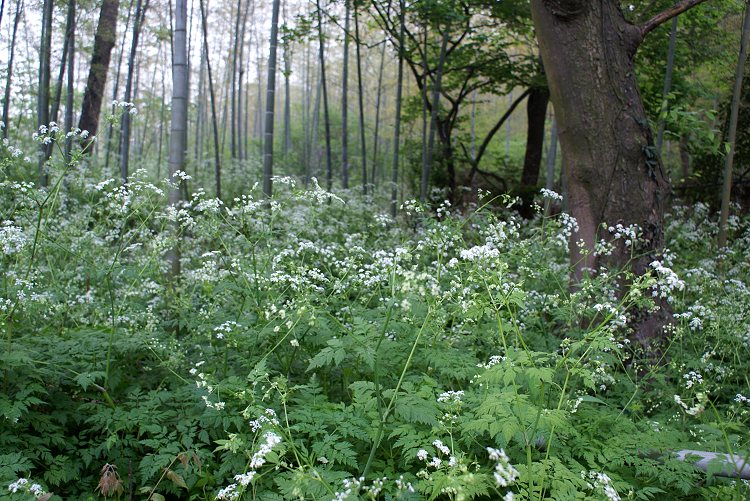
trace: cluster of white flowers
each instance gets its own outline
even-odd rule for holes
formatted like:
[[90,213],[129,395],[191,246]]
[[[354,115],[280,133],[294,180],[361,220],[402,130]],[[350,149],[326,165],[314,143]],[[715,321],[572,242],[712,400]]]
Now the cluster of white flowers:
[[16,226],[10,221],[4,221],[0,227],[0,247],[5,255],[20,253],[27,242],[27,238],[21,227]]
[[389,215],[385,214],[376,214],[374,217],[376,223],[383,228],[385,228],[392,224],[393,222],[392,218]]
[[592,471],[587,472],[581,471],[581,479],[587,479],[593,482],[588,484],[591,490],[600,490],[609,501],[620,501],[621,498],[612,485],[612,482],[609,476],[603,473]]
[[414,214],[418,214],[424,212],[424,208],[416,199],[412,199],[404,202],[399,208],[408,215]]
[[618,223],[616,226],[609,226],[608,230],[612,235],[615,240],[622,240],[627,248],[634,245],[642,234],[642,230],[638,225],[634,224],[628,226],[624,226]]
[[32,494],[38,498],[46,494],[46,493],[40,484],[36,483],[32,483],[26,478],[19,478],[11,484],[9,484],[8,489],[11,493],[18,493],[20,492]]
[[685,385],[686,389],[691,389],[693,386],[703,384],[703,378],[701,374],[695,371],[691,371],[683,375],[683,379],[686,379]]
[[172,178],[175,178],[181,180],[179,181],[184,181],[191,180],[192,176],[181,170],[177,170],[172,174]]
[[668,301],[672,301],[672,293],[675,291],[682,291],[685,287],[685,282],[679,278],[677,274],[671,269],[658,260],[655,260],[650,263],[650,267],[656,272],[657,282],[653,287],[652,296],[664,298]]
[[53,121],[46,125],[40,125],[37,131],[32,134],[33,141],[39,142],[45,145],[49,145],[54,141],[55,135],[60,129],[57,123]]
[[282,441],[281,437],[272,431],[267,431],[264,436],[264,441],[258,450],[253,455],[250,462],[250,469],[256,470],[264,465],[266,461],[265,457],[272,451],[272,449]]
[[519,472],[514,468],[504,450],[488,447],[486,449],[489,455],[490,460],[495,461],[494,477],[499,487],[508,487],[518,478]]
[[7,138],[3,138],[2,143],[3,145],[13,158],[18,158],[22,156],[23,155],[23,151],[16,147],[11,144]]
[[559,214],[557,219],[560,226],[560,228],[555,237],[555,241],[557,245],[564,248],[568,246],[568,242],[572,235],[578,233],[579,229],[579,224],[575,218],[567,213],[564,212]]
[[[263,441],[258,449],[252,456],[250,461],[249,468],[247,472],[235,475],[233,479],[235,482],[221,489],[216,495],[216,499],[221,500],[231,500],[238,499],[245,490],[257,473],[257,470],[263,466],[266,462],[266,456],[272,451],[274,447],[281,443],[282,439],[279,435],[272,431],[266,431],[263,436]],[[263,423],[278,424],[275,412],[271,409],[266,409],[266,415],[262,415],[257,419]],[[253,427],[253,431],[260,429],[260,424],[258,428]],[[267,416],[272,416],[269,420]]]
[[562,195],[561,195],[556,192],[555,191],[544,188],[543,187],[540,191],[542,198],[547,199],[554,201],[562,201],[563,199]]
[[437,399],[437,402],[442,403],[457,403],[461,402],[463,396],[465,395],[463,390],[454,391],[450,390],[452,391],[447,391],[440,394]]
[[264,427],[268,425],[273,426],[278,426],[279,422],[276,413],[273,409],[267,408],[262,415],[258,416],[255,420],[250,421],[249,423],[253,432],[256,432]]
[[[459,464],[458,459],[452,454],[450,448],[444,444],[440,439],[435,439],[432,444],[438,452],[438,454],[447,458],[446,464],[448,468],[456,468]],[[427,467],[431,467],[437,470],[445,463],[442,457],[434,456],[428,460],[430,454],[424,449],[420,449],[415,456],[421,461],[425,461]],[[429,474],[424,470],[417,475],[426,478]]]
[[491,244],[481,245],[475,246],[469,249],[462,249],[460,252],[461,259],[474,262],[486,262],[496,260],[500,255],[499,250]]
[[490,357],[490,358],[487,363],[481,364],[483,363],[477,364],[477,367],[487,369],[489,369],[494,366],[506,360],[506,356],[494,355]]
[[81,138],[82,139],[87,139],[90,135],[89,131],[85,130],[81,130],[80,128],[76,128],[72,130],[71,130],[66,133],[66,138],[72,138],[77,136]]
[[735,397],[734,401],[741,404],[746,404],[750,403],[750,398],[746,397],[739,393],[737,393]]
[[112,105],[113,107],[122,109],[122,113],[127,112],[131,115],[137,115],[138,111],[134,103],[130,102],[121,101],[113,100]]
[[232,333],[236,329],[241,328],[241,325],[234,321],[227,321],[213,329],[216,339],[222,340],[228,335]]

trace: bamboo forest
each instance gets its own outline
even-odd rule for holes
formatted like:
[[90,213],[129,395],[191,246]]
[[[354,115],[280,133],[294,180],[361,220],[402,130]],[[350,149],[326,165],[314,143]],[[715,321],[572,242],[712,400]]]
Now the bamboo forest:
[[501,501],[746,500],[750,498],[750,67],[747,63],[750,2],[740,0],[0,0],[0,499],[17,500]]

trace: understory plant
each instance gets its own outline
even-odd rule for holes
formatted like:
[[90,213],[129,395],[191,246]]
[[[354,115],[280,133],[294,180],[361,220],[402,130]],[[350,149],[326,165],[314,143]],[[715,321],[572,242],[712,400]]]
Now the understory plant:
[[[215,200],[198,188],[180,207],[168,207],[165,195],[176,180],[153,180],[145,170],[135,172],[124,185],[113,179],[93,179],[79,159],[51,161],[47,189],[22,181],[21,155],[6,148],[0,185],[0,312],[2,385],[0,389],[0,483],[6,495],[19,499],[452,499],[746,499],[746,483],[704,472],[674,458],[675,451],[689,449],[748,455],[750,312],[748,220],[733,219],[734,242],[717,257],[711,245],[718,228],[705,207],[673,207],[666,249],[644,277],[631,277],[623,270],[598,269],[571,289],[567,244],[576,235],[577,223],[564,212],[524,221],[509,209],[512,200],[485,198],[476,209],[461,212],[439,197],[427,205],[407,201],[395,221],[371,199],[349,191],[328,193],[313,180],[306,189],[292,178],[276,178],[274,199],[267,201],[256,187],[231,200]],[[654,308],[654,297],[665,299],[676,315],[657,358],[632,341],[632,311]],[[589,252],[608,253],[619,239],[637,254],[638,228],[613,226],[601,229],[602,242]],[[165,254],[178,247],[182,273],[171,277]],[[537,202],[554,201],[559,195],[544,191]]]

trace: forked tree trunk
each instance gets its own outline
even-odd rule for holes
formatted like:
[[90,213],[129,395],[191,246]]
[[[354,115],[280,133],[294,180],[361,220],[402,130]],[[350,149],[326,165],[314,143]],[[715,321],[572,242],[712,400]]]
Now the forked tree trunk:
[[[531,0],[532,15],[559,128],[559,137],[563,153],[563,169],[568,185],[571,213],[579,224],[579,231],[571,237],[570,250],[576,280],[580,280],[589,270],[604,265],[614,271],[627,267],[638,276],[645,274],[664,242],[663,217],[670,186],[655,149],[635,77],[633,58],[642,38],[657,26],[703,0],[684,0],[640,27],[626,22],[617,0]],[[608,231],[601,231],[602,224],[627,226],[637,224],[642,230],[642,241],[635,258],[631,261],[631,251],[623,247],[622,239],[615,241],[620,245],[611,256],[597,256],[592,251],[598,238],[609,238]],[[663,328],[672,318],[665,302],[659,312],[636,312],[633,325],[637,339],[645,345],[664,336]],[[580,239],[585,244],[583,248],[576,244]]]

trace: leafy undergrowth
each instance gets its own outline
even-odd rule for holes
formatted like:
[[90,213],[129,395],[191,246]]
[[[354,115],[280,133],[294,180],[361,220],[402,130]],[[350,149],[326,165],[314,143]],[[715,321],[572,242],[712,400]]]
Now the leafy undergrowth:
[[[510,211],[484,208],[463,215],[438,202],[429,210],[408,202],[396,222],[358,195],[330,195],[315,185],[303,190],[287,178],[275,181],[276,198],[269,204],[255,190],[224,204],[198,193],[181,209],[166,208],[166,183],[155,187],[138,172],[123,189],[115,180],[96,184],[75,168],[45,191],[9,179],[0,183],[1,288],[0,497],[57,499],[405,499],[747,499],[747,484],[704,473],[670,455],[680,448],[748,454],[750,315],[750,234],[746,221],[733,220],[734,242],[719,261],[712,246],[717,227],[704,207],[675,207],[668,226],[669,252],[623,295],[614,294],[619,270],[600,270],[574,291],[570,290],[567,242],[576,222],[562,214],[522,221]],[[628,341],[631,306],[647,303],[654,294],[667,297],[677,316],[660,361],[644,355]],[[180,239],[180,280],[170,280],[167,252]],[[637,241],[637,229],[613,227],[609,237]]]

